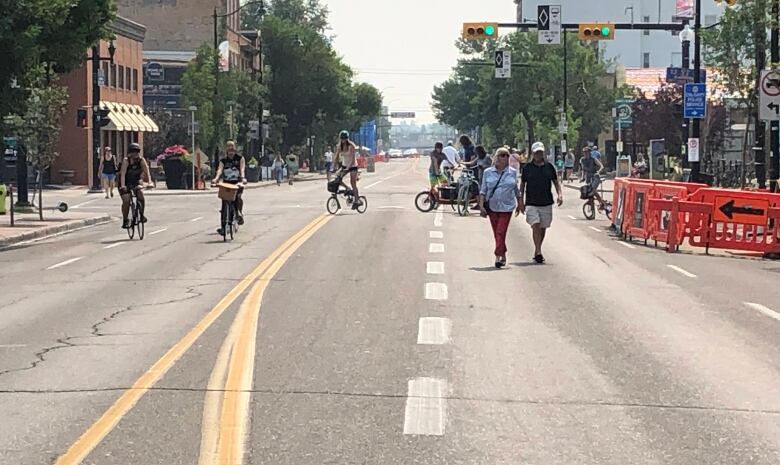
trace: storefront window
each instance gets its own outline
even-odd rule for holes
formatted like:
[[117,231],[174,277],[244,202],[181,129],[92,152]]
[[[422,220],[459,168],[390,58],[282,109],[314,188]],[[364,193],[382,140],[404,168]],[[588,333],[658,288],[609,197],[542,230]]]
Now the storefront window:
[[125,89],[125,67],[119,64],[118,69],[118,81],[117,88],[121,89]]
[[117,86],[117,65],[112,63],[111,68],[111,74],[109,82],[110,82],[110,86],[115,87]]

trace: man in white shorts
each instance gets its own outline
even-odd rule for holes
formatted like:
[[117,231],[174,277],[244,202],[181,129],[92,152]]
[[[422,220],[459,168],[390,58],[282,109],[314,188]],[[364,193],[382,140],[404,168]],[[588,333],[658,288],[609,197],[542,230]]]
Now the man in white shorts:
[[563,201],[562,191],[555,167],[545,160],[545,148],[542,142],[535,142],[532,147],[532,161],[523,166],[518,210],[525,214],[527,222],[532,227],[535,250],[533,260],[540,265],[545,262],[541,249],[547,230],[551,225],[553,217],[553,205],[552,186],[554,185],[557,195],[557,206],[562,205]]

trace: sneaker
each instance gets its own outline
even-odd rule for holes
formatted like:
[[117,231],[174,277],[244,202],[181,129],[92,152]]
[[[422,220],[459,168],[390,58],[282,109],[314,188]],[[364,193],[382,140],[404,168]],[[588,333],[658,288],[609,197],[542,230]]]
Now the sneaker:
[[129,220],[125,219],[122,224],[122,229],[128,229],[130,228],[130,224]]
[[241,215],[237,217],[238,226],[239,225],[243,225],[244,223],[244,219],[242,215]]
[[224,235],[224,232],[222,228],[218,228],[216,231],[218,235]]
[[359,208],[360,204],[359,202],[353,202],[352,205],[352,210],[357,210]]
[[541,264],[545,263],[545,259],[544,259],[543,255],[539,254],[539,255],[534,256],[533,260],[538,264]]
[[146,217],[144,216],[142,216],[141,221],[141,223],[146,223],[148,221]]
[[112,190],[110,193],[110,197],[113,198],[114,196],[114,194]]

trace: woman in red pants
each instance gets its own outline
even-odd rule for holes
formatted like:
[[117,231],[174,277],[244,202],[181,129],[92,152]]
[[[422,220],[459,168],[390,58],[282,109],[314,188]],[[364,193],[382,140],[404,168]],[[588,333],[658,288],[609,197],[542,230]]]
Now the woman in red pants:
[[507,149],[501,148],[495,153],[493,166],[485,170],[482,179],[479,200],[481,215],[490,219],[495,241],[495,268],[503,268],[506,264],[506,236],[512,213],[518,211],[518,199],[519,195],[517,170],[509,166],[509,158],[510,154]]

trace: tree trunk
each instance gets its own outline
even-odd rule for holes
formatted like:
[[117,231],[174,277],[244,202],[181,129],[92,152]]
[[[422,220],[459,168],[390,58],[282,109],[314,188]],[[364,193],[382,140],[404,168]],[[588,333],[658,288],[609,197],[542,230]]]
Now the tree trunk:
[[528,133],[529,141],[528,139],[529,153],[530,151],[530,146],[534,143],[535,139],[535,135],[534,126],[527,111],[523,111],[522,114],[526,122],[528,129]]

